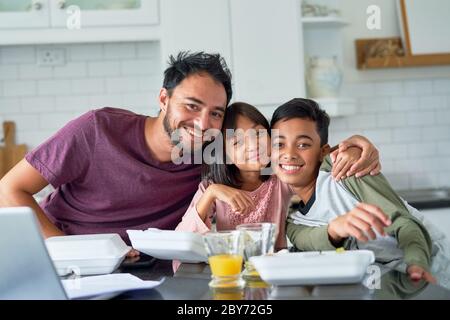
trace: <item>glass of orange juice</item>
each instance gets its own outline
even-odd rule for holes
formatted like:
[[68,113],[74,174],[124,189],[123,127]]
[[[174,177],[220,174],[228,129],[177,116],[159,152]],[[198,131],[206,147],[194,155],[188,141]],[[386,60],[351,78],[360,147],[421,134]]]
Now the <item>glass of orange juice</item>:
[[228,289],[243,288],[245,284],[241,276],[243,257],[241,247],[241,232],[236,230],[231,231],[226,231],[210,232],[204,235],[204,239],[212,276],[211,282],[209,283],[210,287],[215,288]]

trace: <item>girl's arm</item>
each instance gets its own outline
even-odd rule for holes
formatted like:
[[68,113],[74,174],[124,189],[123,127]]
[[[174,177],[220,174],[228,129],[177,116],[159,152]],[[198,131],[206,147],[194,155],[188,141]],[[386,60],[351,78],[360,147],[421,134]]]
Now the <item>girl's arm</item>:
[[[175,230],[180,231],[188,231],[195,232],[203,234],[209,232],[211,228],[211,217],[215,211],[215,205],[213,200],[207,207],[205,204],[205,200],[207,200],[209,196],[205,192],[208,188],[206,181],[199,184],[199,187],[190,204],[186,212],[181,221],[178,225]],[[197,207],[199,203],[204,208],[200,208],[201,212],[198,212]]]

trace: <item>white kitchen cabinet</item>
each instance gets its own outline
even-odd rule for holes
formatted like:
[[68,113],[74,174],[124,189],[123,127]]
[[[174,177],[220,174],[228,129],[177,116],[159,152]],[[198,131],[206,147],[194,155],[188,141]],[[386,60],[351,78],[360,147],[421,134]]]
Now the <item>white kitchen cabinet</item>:
[[50,5],[51,11],[51,21],[52,27],[66,27],[67,21],[67,8],[74,6],[78,7],[81,11],[81,22],[83,27],[94,27],[144,25],[159,24],[158,4],[158,0],[57,0],[53,0]]
[[261,106],[267,105],[275,107],[295,97],[305,97],[304,80],[302,34],[300,1],[292,0],[277,1],[269,0],[230,0],[231,17],[232,45],[236,100],[241,100]]
[[274,108],[280,104],[294,97],[301,97],[305,95],[304,83],[302,38],[300,14],[300,0],[292,0],[275,1],[271,0],[222,0],[218,1],[200,0],[192,0],[187,3],[181,0],[164,0],[161,4],[161,40],[162,56],[165,62],[169,53],[174,54],[181,50],[219,52],[225,57],[233,75],[232,79],[234,91],[233,101],[244,101],[258,106],[266,116],[270,117]]
[[[0,0],[0,45],[37,44],[69,43],[84,42],[138,41],[150,41],[159,39],[159,0]],[[73,22],[79,17],[79,24]],[[72,28],[78,24],[81,28]]]
[[49,26],[50,15],[49,6],[49,0],[0,0],[0,29],[45,28]]

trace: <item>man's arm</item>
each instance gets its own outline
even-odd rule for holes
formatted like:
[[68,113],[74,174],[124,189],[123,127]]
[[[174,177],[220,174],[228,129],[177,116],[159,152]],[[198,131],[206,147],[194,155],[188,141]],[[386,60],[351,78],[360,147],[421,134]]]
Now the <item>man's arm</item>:
[[[380,173],[381,169],[381,165],[379,159],[379,152],[371,142],[365,137],[358,135],[354,135],[335,146],[330,151],[330,155],[333,162],[332,175],[337,181],[343,178],[355,175],[358,177],[364,176],[370,173],[370,175],[376,175]],[[352,149],[360,150],[360,153],[355,157],[350,150]]]
[[48,185],[48,183],[37,170],[24,159],[23,159],[4,176],[0,181],[0,207],[11,207],[24,206],[31,207],[35,212],[41,227],[41,231],[45,237],[64,235],[64,233],[55,226],[47,217],[35,200],[33,195],[41,190]]

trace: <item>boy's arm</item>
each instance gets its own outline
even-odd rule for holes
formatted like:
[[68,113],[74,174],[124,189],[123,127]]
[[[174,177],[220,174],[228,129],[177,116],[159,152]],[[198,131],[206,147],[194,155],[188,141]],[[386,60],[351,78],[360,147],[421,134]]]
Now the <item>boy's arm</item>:
[[389,183],[383,175],[380,174],[376,176],[365,176],[360,178],[350,177],[343,180],[342,182],[345,186],[359,201],[377,206],[389,217],[392,222],[390,226],[386,228],[386,232],[396,238],[399,246],[404,252],[404,260],[407,265],[417,265],[427,270],[429,270],[431,253],[431,239],[425,227],[413,216],[410,213],[403,202],[391,187]]
[[347,248],[350,243],[350,238],[346,239],[338,244],[334,244],[330,239],[328,232],[328,225],[319,227],[314,227],[296,224],[288,217],[286,227],[286,233],[291,243],[298,249],[302,251],[319,251],[334,250],[339,247]]

